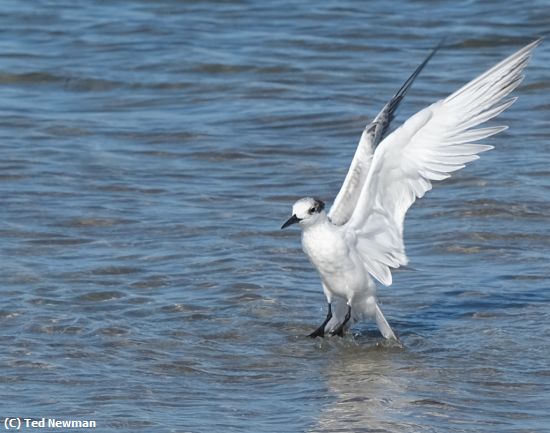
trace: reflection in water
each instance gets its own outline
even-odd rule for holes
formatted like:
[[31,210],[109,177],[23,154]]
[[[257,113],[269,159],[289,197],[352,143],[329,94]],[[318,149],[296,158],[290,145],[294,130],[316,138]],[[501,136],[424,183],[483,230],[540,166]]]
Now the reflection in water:
[[330,395],[336,399],[327,405],[320,415],[318,424],[310,430],[313,432],[360,431],[376,431],[401,432],[406,425],[409,429],[412,424],[399,420],[411,402],[407,392],[408,387],[407,380],[399,371],[407,354],[404,349],[389,346],[383,341],[372,346],[372,341],[357,341],[328,342],[335,345],[334,351],[338,352],[323,373]]

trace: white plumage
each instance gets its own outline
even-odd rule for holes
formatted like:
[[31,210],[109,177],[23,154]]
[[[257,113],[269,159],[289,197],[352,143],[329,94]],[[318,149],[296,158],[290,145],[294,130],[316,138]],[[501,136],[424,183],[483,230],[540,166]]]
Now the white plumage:
[[478,154],[493,148],[477,142],[505,130],[505,126],[475,128],[511,106],[515,98],[502,100],[522,82],[522,73],[534,49],[541,41],[537,40],[524,47],[449,96],[418,112],[392,133],[383,138],[395,110],[413,81],[437,49],[433,51],[380,113],[364,130],[346,178],[328,214],[323,211],[324,203],[308,197],[297,201],[293,208],[293,215],[283,228],[297,221],[302,228],[302,243],[305,252],[319,272],[329,307],[327,318],[310,336],[324,336],[325,332],[341,335],[349,324],[365,315],[374,317],[385,338],[396,338],[377,303],[374,282],[370,276],[387,286],[392,284],[391,270],[407,263],[403,237],[403,225],[406,212],[414,202],[432,188],[432,181],[445,179],[469,162],[479,158]]

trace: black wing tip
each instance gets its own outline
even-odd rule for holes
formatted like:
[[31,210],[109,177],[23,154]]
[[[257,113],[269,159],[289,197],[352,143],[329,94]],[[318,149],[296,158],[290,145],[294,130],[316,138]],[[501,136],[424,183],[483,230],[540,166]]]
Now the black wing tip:
[[415,70],[409,77],[395,95],[394,98],[401,96],[401,99],[407,91],[411,86],[416,78],[431,59],[436,53],[437,51],[443,47],[447,39],[447,36],[444,36],[434,48],[430,52],[424,60]]
[[[385,106],[382,111],[386,116],[386,122],[383,122],[381,132],[378,136],[380,141],[382,139],[394,117],[394,115],[405,95],[419,74],[439,49],[443,47],[447,39],[447,35],[444,35],[437,45],[433,48],[424,60],[415,70],[391,99]],[[375,143],[376,146],[379,143]]]

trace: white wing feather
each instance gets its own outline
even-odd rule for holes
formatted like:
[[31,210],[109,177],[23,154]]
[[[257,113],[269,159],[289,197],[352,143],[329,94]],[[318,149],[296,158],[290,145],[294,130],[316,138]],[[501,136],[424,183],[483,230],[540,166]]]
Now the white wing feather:
[[374,139],[374,135],[369,130],[368,125],[363,131],[362,135],[344,182],[331,207],[328,216],[334,225],[342,225],[348,221],[352,214],[357,204],[358,199],[370,168],[375,146]]
[[496,116],[509,107],[516,99],[501,100],[519,85],[523,77],[522,72],[528,61],[533,50],[541,41],[537,40],[518,51],[443,100],[437,102],[415,114],[400,127],[382,141],[374,153],[368,174],[352,214],[345,227],[348,236],[355,242],[367,269],[378,281],[387,286],[392,284],[391,268],[396,268],[407,263],[403,239],[403,225],[405,214],[417,198],[421,198],[432,187],[431,181],[449,178],[451,173],[464,167],[466,163],[479,158],[477,154],[493,147],[475,143],[507,128],[501,126],[476,129],[472,128]]
[[343,184],[333,203],[328,214],[333,224],[341,226],[346,223],[351,216],[356,206],[368,174],[370,168],[375,147],[379,144],[388,128],[400,103],[418,75],[442,45],[444,41],[443,39],[416,69],[397,92],[378,114],[371,123],[368,124],[363,131],[353,159]]

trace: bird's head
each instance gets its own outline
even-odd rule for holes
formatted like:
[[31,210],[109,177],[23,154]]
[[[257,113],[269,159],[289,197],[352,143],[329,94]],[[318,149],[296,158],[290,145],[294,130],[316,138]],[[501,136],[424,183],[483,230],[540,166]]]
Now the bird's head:
[[303,227],[306,227],[312,225],[319,220],[319,219],[324,213],[324,209],[325,205],[324,202],[318,199],[307,197],[299,200],[293,205],[292,212],[292,216],[282,225],[281,230],[293,224],[298,223]]

